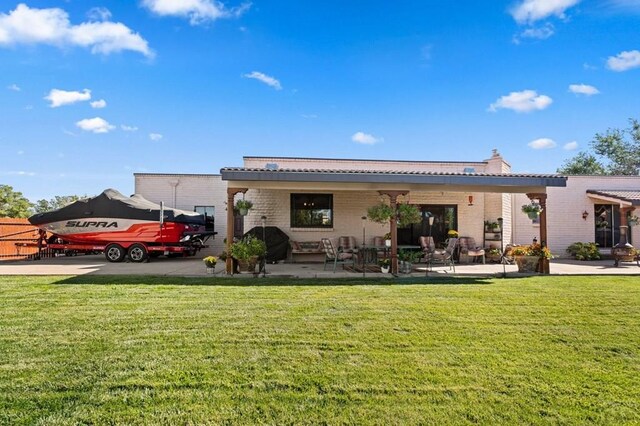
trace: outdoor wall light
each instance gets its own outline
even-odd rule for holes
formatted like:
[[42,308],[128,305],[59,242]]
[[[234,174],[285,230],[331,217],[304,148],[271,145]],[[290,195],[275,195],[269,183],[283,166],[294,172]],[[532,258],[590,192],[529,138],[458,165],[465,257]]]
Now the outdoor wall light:
[[587,221],[586,220],[589,215],[589,214],[585,209],[582,214],[582,215],[583,220]]
[[468,198],[468,206],[473,206],[473,195],[469,195]]

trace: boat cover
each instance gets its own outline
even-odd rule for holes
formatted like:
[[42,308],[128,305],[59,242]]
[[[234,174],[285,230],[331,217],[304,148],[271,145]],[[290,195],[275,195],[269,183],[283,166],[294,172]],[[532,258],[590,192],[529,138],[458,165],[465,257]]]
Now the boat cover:
[[[141,220],[160,221],[160,205],[152,202],[137,194],[127,197],[113,189],[107,189],[98,196],[77,201],[59,209],[48,212],[34,214],[28,219],[31,224],[38,225],[69,220],[95,217],[104,218],[115,218]],[[205,225],[205,219],[204,215],[188,211],[164,207],[164,221],[200,225]]]

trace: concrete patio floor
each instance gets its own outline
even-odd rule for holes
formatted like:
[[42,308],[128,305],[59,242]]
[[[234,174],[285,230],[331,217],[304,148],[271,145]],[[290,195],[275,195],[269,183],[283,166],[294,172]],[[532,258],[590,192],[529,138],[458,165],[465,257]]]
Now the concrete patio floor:
[[[207,274],[206,268],[200,257],[173,259],[155,259],[148,263],[108,263],[101,254],[85,256],[48,258],[37,261],[8,261],[0,262],[0,275],[144,275],[167,276],[208,276],[225,277],[223,263],[218,263],[215,275]],[[614,267],[612,260],[582,262],[569,259],[553,259],[550,265],[551,275],[640,275],[640,267],[635,263],[621,263],[619,267]],[[328,265],[325,272],[322,263],[281,263],[267,265],[267,277],[296,278],[357,278],[363,276],[362,272],[345,271],[339,266],[334,274]],[[457,275],[464,276],[502,276],[504,271],[509,276],[520,276],[515,265],[507,265],[495,264],[457,264],[453,273],[448,267],[434,266],[429,276]],[[413,277],[425,276],[426,264],[416,264],[413,273],[400,275],[400,277],[414,276]],[[371,272],[366,272],[365,277],[392,279],[393,275]],[[244,273],[227,278],[233,279],[252,278],[252,274]]]

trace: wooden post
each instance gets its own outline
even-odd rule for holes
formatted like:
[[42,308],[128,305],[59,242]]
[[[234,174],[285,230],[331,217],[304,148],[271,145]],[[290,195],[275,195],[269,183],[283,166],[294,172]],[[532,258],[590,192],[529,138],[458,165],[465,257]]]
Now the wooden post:
[[[540,243],[543,248],[547,246],[547,205],[546,207],[547,193],[528,193],[527,196],[531,201],[538,200],[542,210],[540,214]],[[549,265],[549,260],[545,258],[541,262],[541,273],[546,274],[550,274]]]
[[233,260],[231,257],[230,252],[231,244],[233,243],[234,231],[234,201],[236,193],[245,193],[249,188],[227,188],[227,225],[226,248],[226,275],[233,275]]
[[392,274],[397,275],[398,271],[397,241],[397,197],[401,195],[406,195],[410,191],[379,191],[380,194],[389,196],[390,200],[390,205],[394,213],[390,220],[391,248],[391,270]]

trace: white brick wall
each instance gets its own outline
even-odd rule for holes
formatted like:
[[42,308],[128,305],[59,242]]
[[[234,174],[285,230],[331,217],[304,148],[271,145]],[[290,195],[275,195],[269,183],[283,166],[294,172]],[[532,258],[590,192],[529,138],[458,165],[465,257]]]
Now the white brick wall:
[[[607,204],[594,201],[586,195],[587,189],[597,189],[606,190],[621,189],[640,190],[640,176],[569,176],[566,189],[553,187],[547,189],[548,199],[547,198],[548,245],[551,251],[558,256],[566,256],[565,249],[574,242],[593,242],[595,238],[595,231],[594,204]],[[513,207],[514,244],[530,244],[534,236],[539,236],[539,226],[532,224],[526,215],[520,211],[521,206],[530,202],[525,194],[516,194],[514,198]],[[632,239],[634,246],[640,247],[640,226],[632,227]],[[590,214],[585,221],[582,217],[583,210]],[[636,210],[635,214],[639,215],[640,211]]]
[[206,243],[211,247],[201,252],[203,255],[218,254],[223,250],[223,240],[226,234],[226,193],[227,183],[221,180],[221,175],[140,174],[135,174],[135,192],[156,203],[164,202],[166,206],[193,211],[195,206],[215,206],[215,230],[218,234]]

